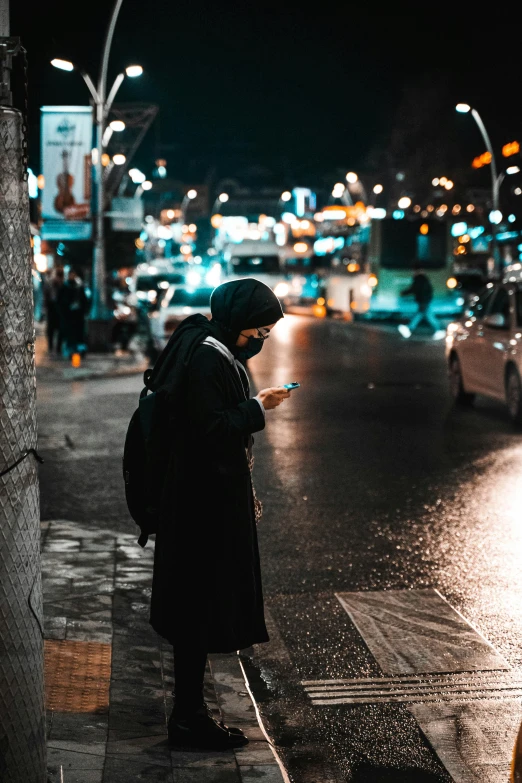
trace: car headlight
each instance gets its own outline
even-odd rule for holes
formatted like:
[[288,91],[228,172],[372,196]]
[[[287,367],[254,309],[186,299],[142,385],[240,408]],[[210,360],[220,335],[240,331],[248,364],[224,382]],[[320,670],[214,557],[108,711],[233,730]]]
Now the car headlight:
[[282,297],[287,296],[289,292],[289,288],[288,284],[284,282],[279,282],[276,286],[274,290],[275,295],[278,297]]

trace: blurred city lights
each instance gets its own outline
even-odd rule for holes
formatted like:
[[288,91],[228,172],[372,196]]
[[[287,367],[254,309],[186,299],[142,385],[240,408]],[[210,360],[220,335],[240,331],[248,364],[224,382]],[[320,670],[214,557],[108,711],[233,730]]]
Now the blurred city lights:
[[169,209],[166,214],[168,219],[173,219],[175,215],[175,213],[173,209]]
[[456,111],[460,113],[468,113],[471,109],[471,108],[468,104],[464,103],[460,103],[456,105]]
[[503,145],[502,149],[502,153],[504,157],[508,157],[519,153],[520,149],[520,144],[516,141]]
[[380,207],[373,209],[372,218],[375,219],[379,219],[377,220],[384,219],[386,216],[386,209]]
[[427,235],[429,232],[429,226],[427,223],[423,223],[420,227],[420,233],[423,235]]
[[346,181],[351,184],[357,183],[358,179],[358,175],[354,172],[348,172],[346,175]]
[[459,214],[461,211],[461,205],[457,204],[455,204],[452,209],[452,213],[455,215]]
[[197,231],[197,225],[192,223],[193,224],[190,224],[188,228],[189,232],[194,233]]
[[515,174],[520,172],[520,167],[516,165],[515,165],[508,167],[506,170],[506,174],[511,175]]
[[432,179],[432,185],[435,187],[439,185],[439,178],[436,178]]
[[444,186],[446,190],[451,190],[454,186],[454,185],[453,181],[449,180],[448,179]]
[[308,245],[304,242],[298,242],[293,245],[293,247],[294,251],[298,253],[303,253],[307,251],[308,249]]
[[522,189],[520,187],[516,187],[518,188],[515,188],[513,192],[514,192],[515,195],[521,195],[522,193]]
[[516,217],[513,213],[508,216],[508,220],[511,224],[512,223],[516,221]]
[[229,195],[226,193],[221,193],[218,197],[219,201],[222,203],[226,203],[229,199]]
[[195,189],[191,189],[186,193],[187,197],[191,200],[195,199],[197,196],[197,192]]
[[397,209],[393,211],[392,216],[395,220],[399,220],[404,218],[405,214],[403,210],[401,209]]
[[180,246],[180,251],[182,254],[187,255],[191,254],[192,250],[189,244],[184,244]]
[[121,132],[126,129],[124,128],[126,127],[125,122],[124,122],[120,120],[114,120],[109,123],[109,126],[113,131],[117,132]]
[[411,204],[411,198],[410,198],[406,196],[405,197],[401,197],[398,202],[398,206],[400,209],[404,209],[408,208]]
[[503,216],[501,211],[496,209],[491,211],[489,214],[489,219],[492,224],[497,225],[502,221]]
[[446,177],[441,177],[439,180],[439,184],[444,187],[446,184],[448,180]]
[[280,282],[274,287],[274,292],[277,297],[283,297],[288,295],[290,289],[288,284],[284,282]]
[[287,202],[291,200],[292,196],[292,194],[288,191],[286,191],[281,194],[281,199],[283,202]]
[[373,287],[377,286],[378,282],[378,277],[374,274],[370,274],[368,278],[368,286]]
[[383,185],[379,184],[377,184],[373,187],[373,191],[375,194],[379,194],[383,192]]
[[468,204],[466,208],[466,211],[468,212],[472,212],[476,209],[475,208],[473,204]]
[[126,161],[126,156],[120,153],[118,153],[114,155],[112,159],[115,165],[123,165]]
[[223,218],[222,214],[217,213],[211,216],[211,224],[213,228],[218,229],[221,225]]
[[153,186],[151,181],[147,180],[145,180],[141,185],[142,189],[146,191],[151,189]]
[[416,213],[419,213],[421,210],[421,206],[417,204],[413,207],[413,211]]
[[130,169],[128,173],[133,183],[138,184],[144,183],[146,178],[145,174],[138,169],[134,168]]
[[456,279],[457,278],[451,277],[449,278],[448,278],[446,282],[446,286],[450,289],[453,289],[457,287],[458,283]]
[[454,237],[459,237],[467,232],[468,227],[466,222],[461,221],[454,223],[451,227],[451,235]]

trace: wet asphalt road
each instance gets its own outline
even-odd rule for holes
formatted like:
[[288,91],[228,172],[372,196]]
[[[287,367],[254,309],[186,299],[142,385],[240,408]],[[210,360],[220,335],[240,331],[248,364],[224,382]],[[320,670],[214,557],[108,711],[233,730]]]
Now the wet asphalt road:
[[[522,611],[522,435],[513,430],[502,404],[479,399],[473,410],[454,410],[448,395],[443,343],[420,337],[406,342],[391,329],[289,315],[277,327],[261,354],[250,362],[254,389],[296,380],[303,384],[280,408],[267,414],[267,428],[255,437],[255,485],[266,509],[259,530],[267,613],[273,641],[257,650],[247,669],[267,727],[280,747],[291,778],[296,783],[337,783],[343,781],[451,781],[412,717],[401,705],[310,707],[299,681],[379,675],[380,670],[335,596],[335,592],[435,587],[517,668],[521,669]],[[99,520],[116,530],[132,530],[123,497],[121,453],[124,434],[140,388],[140,377],[38,386],[41,451],[47,459],[41,469],[42,519]]]

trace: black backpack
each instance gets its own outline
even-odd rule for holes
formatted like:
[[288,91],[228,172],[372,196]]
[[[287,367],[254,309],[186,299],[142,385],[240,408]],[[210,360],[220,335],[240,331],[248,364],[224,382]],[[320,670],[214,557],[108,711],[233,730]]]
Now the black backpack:
[[168,415],[165,390],[151,391],[149,385],[151,369],[144,372],[145,386],[140,394],[139,403],[129,422],[123,452],[123,474],[127,506],[131,516],[140,528],[139,545],[145,547],[149,535],[157,532],[163,486],[167,471],[169,454],[168,434]]

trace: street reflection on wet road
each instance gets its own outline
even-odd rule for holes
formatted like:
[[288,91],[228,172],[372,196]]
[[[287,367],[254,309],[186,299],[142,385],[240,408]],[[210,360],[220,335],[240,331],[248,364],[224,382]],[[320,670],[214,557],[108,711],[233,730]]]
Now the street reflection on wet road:
[[[522,435],[513,429],[503,405],[479,398],[473,410],[454,410],[448,393],[443,343],[429,341],[404,342],[392,329],[287,316],[282,330],[277,326],[265,351],[249,363],[256,389],[297,379],[302,385],[287,402],[267,418],[267,429],[256,437],[256,486],[266,505],[260,532],[267,603],[301,680],[365,677],[377,671],[367,651],[356,649],[363,643],[340,621],[330,600],[334,592],[435,587],[516,668],[521,666],[522,610],[522,517]],[[363,754],[378,755],[369,734],[355,741],[346,712],[339,708],[330,717],[344,725],[349,741],[338,741],[331,753],[345,773],[355,768],[354,746]],[[314,729],[327,735],[324,712],[319,718],[296,700],[284,706],[294,726],[299,714],[301,732]],[[400,748],[392,740],[382,754],[391,768],[399,764]],[[416,749],[411,760],[427,773],[438,766]],[[281,721],[281,703],[274,699],[267,712],[274,711],[274,727]],[[275,669],[278,665],[268,656],[264,664]],[[522,716],[520,700],[510,707]]]

